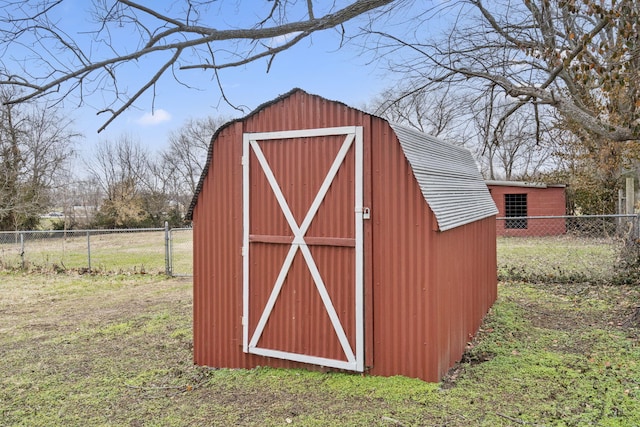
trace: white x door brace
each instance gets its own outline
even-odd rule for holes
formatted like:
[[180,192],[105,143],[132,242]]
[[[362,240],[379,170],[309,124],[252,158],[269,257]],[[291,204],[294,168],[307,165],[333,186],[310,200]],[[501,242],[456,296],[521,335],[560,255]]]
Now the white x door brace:
[[[356,126],[262,133],[245,133],[243,140],[243,305],[243,348],[245,352],[318,365],[358,371],[364,371],[364,341],[363,274],[363,234],[362,227],[363,211],[362,206],[363,188],[363,147],[362,128]],[[354,210],[355,232],[355,305],[354,309],[356,330],[355,348],[352,347],[337,314],[319,270],[305,240],[305,235],[347,154],[355,142],[355,191]],[[258,347],[258,343],[277,300],[295,256],[298,251],[302,253],[345,356],[345,361]],[[249,168],[250,150],[253,152],[274,194],[294,237],[266,304],[253,332],[249,332],[249,238],[250,234],[249,213]],[[267,161],[260,146],[260,141],[280,139],[313,137],[345,134],[345,138],[331,166],[301,224],[297,223],[270,166]]]

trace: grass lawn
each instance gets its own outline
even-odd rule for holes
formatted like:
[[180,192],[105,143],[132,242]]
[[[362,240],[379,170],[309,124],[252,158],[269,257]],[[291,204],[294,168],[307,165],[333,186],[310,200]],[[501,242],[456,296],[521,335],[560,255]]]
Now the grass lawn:
[[404,377],[385,378],[338,373],[326,373],[262,368],[251,370],[211,369],[192,365],[191,307],[191,280],[151,275],[94,276],[0,273],[0,425],[5,426],[351,426],[437,426],[597,425],[620,426],[640,425],[640,329],[625,323],[639,302],[640,288],[627,286],[501,283],[497,301],[460,365],[456,366],[442,383],[432,384]]
[[544,237],[498,237],[497,244],[498,270],[499,276],[503,279],[517,279],[532,282],[583,282],[587,281],[596,282],[604,282],[615,280],[620,273],[616,266],[622,245],[620,241],[612,239],[578,238],[567,235]]

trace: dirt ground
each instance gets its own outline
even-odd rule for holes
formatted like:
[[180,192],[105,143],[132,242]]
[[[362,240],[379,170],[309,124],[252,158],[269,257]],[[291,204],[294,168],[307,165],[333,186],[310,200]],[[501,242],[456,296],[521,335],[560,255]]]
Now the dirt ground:
[[[59,334],[76,330],[78,324],[94,325],[107,324],[121,319],[128,314],[145,312],[151,306],[180,303],[191,305],[191,278],[164,279],[160,276],[156,279],[150,278],[144,281],[134,281],[132,286],[124,280],[104,284],[99,280],[94,286],[98,288],[103,285],[104,289],[80,289],[72,289],[67,292],[48,288],[52,284],[65,279],[64,275],[27,275],[23,276],[5,276],[0,278],[12,284],[2,288],[2,300],[0,300],[0,315],[3,321],[0,327],[0,333],[10,333],[19,328],[45,332],[54,328]],[[159,286],[171,292],[157,292]],[[92,286],[89,282],[83,286]],[[85,281],[91,280],[86,276]]]
[[[361,412],[373,404],[371,399],[356,398],[347,403],[335,398],[328,398],[321,402],[298,390],[289,391],[261,385],[251,387],[231,381],[212,379],[213,370],[193,365],[190,329],[192,299],[191,278],[124,281],[120,283],[105,283],[102,278],[94,285],[90,281],[67,292],[55,289],[61,277],[44,275],[33,277],[3,277],[13,281],[12,286],[3,286],[0,304],[0,334],[3,344],[0,348],[0,358],[4,369],[25,373],[8,380],[0,394],[0,425],[36,425],[51,425],[52,420],[64,420],[65,425],[149,425],[150,416],[153,425],[258,425],[264,420],[267,407],[271,418],[286,420],[308,412],[337,412],[348,418],[350,412]],[[113,394],[115,389],[117,393],[110,403],[94,402],[92,398],[80,399],[83,409],[77,408],[72,399],[60,399],[60,395]],[[49,377],[63,378],[49,396],[45,386]],[[29,406],[56,405],[37,414],[15,405]],[[86,417],[95,421],[75,424],[71,421],[76,417]],[[376,407],[385,406],[381,399],[372,399]],[[104,289],[81,289],[87,286],[100,286]],[[164,408],[158,408],[155,402],[164,402]],[[138,327],[141,333],[130,333]]]

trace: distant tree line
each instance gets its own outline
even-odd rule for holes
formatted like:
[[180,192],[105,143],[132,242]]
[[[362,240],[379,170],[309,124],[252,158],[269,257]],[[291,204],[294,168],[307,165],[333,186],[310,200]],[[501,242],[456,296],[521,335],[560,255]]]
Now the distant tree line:
[[18,94],[6,87],[0,91],[0,176],[0,230],[8,230],[21,228],[30,229],[37,227],[40,221],[40,214],[47,210],[53,203],[53,190],[60,184],[69,160],[74,154],[74,141],[79,135],[73,131],[70,122],[52,105],[31,103],[14,105],[6,103]]
[[[58,229],[91,228],[127,228],[160,227],[167,221],[172,227],[185,225],[184,215],[193,195],[205,162],[210,139],[215,131],[227,119],[210,117],[188,120],[178,129],[168,135],[167,147],[159,153],[152,153],[133,136],[123,135],[113,140],[101,140],[91,158],[79,159],[75,147],[82,136],[73,130],[73,125],[57,108],[34,102],[17,104],[5,103],[0,111],[0,230],[27,230],[41,228],[43,216],[47,218],[46,227]],[[0,94],[4,100],[14,95],[5,91]]]
[[[207,117],[189,120],[168,135],[166,149],[153,153],[131,134],[99,141],[91,158],[78,159],[74,146],[81,138],[57,108],[34,103],[4,104],[0,116],[0,230],[35,229],[42,226],[42,215],[59,210],[61,215],[47,218],[46,227],[61,229],[162,227],[166,221],[173,227],[185,226],[184,214],[192,198],[203,169],[212,135],[228,118]],[[493,92],[474,99],[462,92],[425,89],[398,96],[397,88],[385,91],[373,99],[365,109],[390,121],[404,124],[472,150],[485,179],[493,179],[558,182],[567,184],[571,210],[586,214],[614,213],[623,169],[632,163],[629,150],[619,143],[589,149],[588,142],[550,111],[537,115],[523,107],[501,120],[502,113],[511,106]]]
[[92,158],[86,160],[87,177],[63,206],[64,218],[57,221],[57,227],[76,228],[81,227],[104,228],[131,228],[162,227],[166,221],[173,227],[185,226],[184,216],[193,196],[203,168],[211,138],[218,127],[228,120],[224,118],[207,117],[198,119],[189,119],[178,129],[169,134],[166,149],[156,153],[150,151],[131,135],[121,135],[118,139],[100,141]]
[[94,158],[89,161],[88,167],[90,178],[103,196],[102,202],[96,212],[92,222],[94,226],[104,228],[158,227],[167,222],[172,226],[184,225],[184,216],[193,196],[203,168],[211,138],[218,127],[224,123],[227,119],[207,117],[199,119],[190,119],[179,129],[169,134],[167,148],[158,153],[151,153],[132,137],[125,135],[116,140],[104,140],[98,146]]

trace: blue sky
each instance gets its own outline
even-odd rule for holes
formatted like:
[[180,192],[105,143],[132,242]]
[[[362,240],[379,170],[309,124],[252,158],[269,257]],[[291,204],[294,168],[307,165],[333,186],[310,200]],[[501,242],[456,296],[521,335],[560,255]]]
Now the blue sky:
[[[266,59],[238,68],[223,70],[221,76],[227,97],[235,104],[244,106],[247,112],[295,87],[357,107],[369,101],[378,93],[393,83],[380,66],[368,63],[370,58],[362,55],[360,49],[354,45],[348,45],[339,49],[340,36],[334,29],[314,34],[291,49],[280,53],[272,64],[270,71],[266,74]],[[98,135],[97,130],[106,121],[107,116],[95,116],[96,109],[91,107],[71,108],[70,114],[75,123],[75,128],[85,135],[79,146],[81,152],[86,153],[100,140],[117,138],[124,134],[132,136],[154,151],[165,148],[168,132],[179,128],[186,119],[210,116],[236,117],[242,114],[234,110],[222,101],[212,72],[196,70],[179,71],[179,77],[195,89],[189,89],[178,83],[168,73],[157,86],[154,100],[149,92]],[[129,64],[127,70],[132,82],[124,81],[121,73],[118,84],[122,87],[130,83],[133,89],[137,77],[148,75],[153,72],[142,60],[139,64]],[[81,21],[89,2],[70,0],[69,14],[61,19]],[[96,107],[100,107],[99,92],[88,101]],[[255,4],[265,5],[265,1],[255,1]],[[238,16],[230,16],[228,20],[233,21]],[[225,18],[214,15],[212,19]],[[353,21],[350,26],[359,24]]]
[[[244,107],[247,112],[295,87],[357,107],[368,101],[391,83],[384,75],[384,70],[373,65],[367,65],[366,60],[354,46],[335,51],[332,45],[331,35],[313,35],[313,44],[303,40],[301,45],[280,54],[272,64],[270,71],[266,74],[266,65],[263,61],[220,73],[227,97],[234,103]],[[170,78],[164,78],[156,89],[154,102],[148,94],[101,132],[96,132],[105,119],[90,108],[80,108],[73,112],[76,125],[85,135],[87,141],[115,137],[123,133],[138,137],[151,148],[160,147],[165,143],[167,132],[177,128],[189,117],[222,116],[238,116],[243,114],[229,107],[220,97],[220,92],[210,72],[189,70],[183,71],[181,77],[195,88],[186,88]]]

